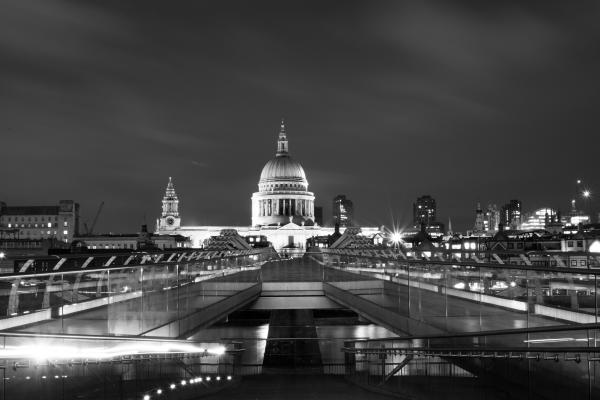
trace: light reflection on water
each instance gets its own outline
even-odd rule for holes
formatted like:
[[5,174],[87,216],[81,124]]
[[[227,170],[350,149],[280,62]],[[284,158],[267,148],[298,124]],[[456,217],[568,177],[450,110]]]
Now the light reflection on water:
[[253,326],[241,326],[219,325],[207,328],[199,331],[189,339],[194,340],[201,340],[205,341],[210,340],[239,341],[243,343],[242,346],[245,350],[242,354],[241,364],[262,364],[266,345],[266,340],[268,336],[269,324],[262,324]]
[[[231,326],[227,325],[215,326],[201,330],[191,337],[192,340],[201,340],[205,341],[216,340],[223,340],[240,341],[245,350],[242,354],[242,364],[255,364],[262,365],[269,331],[269,323],[253,326]],[[346,340],[357,339],[397,337],[397,335],[383,327],[372,324],[366,325],[322,325],[316,327],[317,335],[319,339],[319,346],[323,363],[344,363],[344,354],[341,350]]]
[[324,364],[339,363],[344,363],[344,354],[341,350],[344,346],[345,340],[357,339],[397,337],[398,335],[381,326],[371,324],[366,325],[334,325],[316,326],[318,338],[320,339],[319,344],[322,360]]
[[354,339],[363,338],[372,338],[370,339],[378,338],[397,337],[398,335],[383,327],[373,324],[366,325],[332,325],[316,326],[318,338],[356,338]]

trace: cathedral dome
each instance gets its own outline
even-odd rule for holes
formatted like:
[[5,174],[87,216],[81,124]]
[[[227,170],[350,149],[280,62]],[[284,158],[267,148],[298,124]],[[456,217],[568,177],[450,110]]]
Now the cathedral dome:
[[290,157],[286,155],[284,156],[278,156],[268,161],[264,167],[260,176],[259,185],[269,185],[290,184],[295,186],[300,185],[306,190],[308,184],[304,170],[301,165]]
[[314,194],[308,191],[308,183],[305,172],[301,165],[290,157],[284,122],[282,121],[278,139],[276,156],[267,162],[262,170],[258,184],[258,191],[252,195],[252,226],[281,226],[292,222],[298,225],[314,225]]

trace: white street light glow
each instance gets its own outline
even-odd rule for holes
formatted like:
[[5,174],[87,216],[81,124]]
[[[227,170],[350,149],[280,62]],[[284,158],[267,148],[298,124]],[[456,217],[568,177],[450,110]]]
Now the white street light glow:
[[392,242],[396,243],[400,243],[401,241],[401,234],[398,232],[394,232],[391,234],[391,238]]

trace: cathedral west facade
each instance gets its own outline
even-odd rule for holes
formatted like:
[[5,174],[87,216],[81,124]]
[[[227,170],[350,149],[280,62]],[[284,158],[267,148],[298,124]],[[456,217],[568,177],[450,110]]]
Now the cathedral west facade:
[[[169,181],[162,202],[162,215],[157,221],[156,234],[177,234],[190,237],[193,247],[202,247],[206,240],[213,236],[217,236],[224,230],[235,230],[242,236],[265,236],[277,251],[290,254],[300,254],[304,252],[307,240],[316,236],[332,235],[334,228],[318,226],[315,222],[314,207],[315,197],[313,193],[308,191],[308,181],[304,170],[301,165],[290,156],[289,147],[285,125],[282,121],[277,142],[277,150],[275,156],[264,165],[258,183],[258,190],[251,197],[252,219],[250,226],[182,226],[179,211],[179,201],[171,177]],[[379,233],[379,228],[361,228],[364,235]]]

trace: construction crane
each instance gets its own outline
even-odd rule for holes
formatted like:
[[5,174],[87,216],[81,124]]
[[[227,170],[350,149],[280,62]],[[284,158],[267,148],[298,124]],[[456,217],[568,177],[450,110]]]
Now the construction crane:
[[99,206],[97,210],[96,214],[90,227],[88,228],[88,224],[84,222],[84,227],[86,231],[86,235],[92,235],[94,229],[104,205],[104,201],[102,201]]

